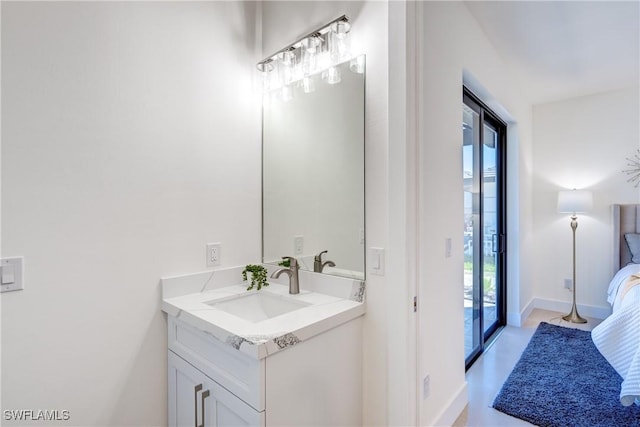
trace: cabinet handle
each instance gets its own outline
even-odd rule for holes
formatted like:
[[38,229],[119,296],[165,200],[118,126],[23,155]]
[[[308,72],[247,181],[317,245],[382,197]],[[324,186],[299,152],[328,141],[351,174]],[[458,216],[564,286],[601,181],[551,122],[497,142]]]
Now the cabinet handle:
[[200,384],[195,386],[194,391],[194,402],[195,406],[194,417],[194,425],[195,427],[199,427],[197,422],[198,410],[197,405],[198,407],[198,399],[197,401],[198,394],[202,389],[202,384]]
[[202,425],[198,427],[205,427],[205,399],[210,396],[210,392],[211,391],[207,390],[201,394],[201,409],[202,421]]

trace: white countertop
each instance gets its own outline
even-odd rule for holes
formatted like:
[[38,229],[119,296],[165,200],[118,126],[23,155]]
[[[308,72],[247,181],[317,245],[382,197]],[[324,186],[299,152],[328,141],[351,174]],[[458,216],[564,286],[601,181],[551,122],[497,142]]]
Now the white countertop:
[[[246,291],[247,285],[240,280],[241,267],[163,279],[163,297],[162,310],[242,352],[259,359],[301,342],[364,314],[365,310],[364,297],[364,281],[337,278],[319,274],[300,272],[300,293],[296,295],[289,295],[287,286],[269,280],[270,285],[259,291]],[[214,305],[235,296],[255,292],[262,292],[276,297],[308,304],[307,306],[265,320],[254,322],[238,317],[218,308]],[[322,288],[326,293],[317,291]]]

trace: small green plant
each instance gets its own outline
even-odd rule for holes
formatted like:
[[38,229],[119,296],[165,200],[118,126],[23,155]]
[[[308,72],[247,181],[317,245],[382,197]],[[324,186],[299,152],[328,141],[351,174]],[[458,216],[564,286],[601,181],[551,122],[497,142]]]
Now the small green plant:
[[283,259],[282,261],[278,262],[278,265],[283,267],[290,268],[290,259],[286,258],[288,259]]
[[268,286],[269,284],[267,281],[267,272],[266,268],[260,265],[246,265],[244,270],[242,272],[243,281],[248,281],[247,273],[251,273],[251,283],[247,290],[247,291],[251,290],[256,286],[258,291],[264,286]]

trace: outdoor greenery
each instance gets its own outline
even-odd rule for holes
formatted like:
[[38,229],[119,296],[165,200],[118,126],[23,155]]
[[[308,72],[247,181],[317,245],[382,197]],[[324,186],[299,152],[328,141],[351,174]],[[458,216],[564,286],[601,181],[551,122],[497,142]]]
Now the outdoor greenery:
[[[486,300],[493,302],[495,301],[495,283],[496,265],[493,263],[486,263],[484,266],[484,272],[485,276],[482,278],[483,282],[483,292]],[[470,275],[473,270],[473,263],[470,261],[464,261],[464,271]],[[471,285],[469,283],[469,287],[465,289],[465,293],[470,299],[472,291]]]
[[[496,267],[495,263],[486,263],[484,266],[484,271],[486,272],[495,273],[496,271]],[[464,264],[464,270],[467,271],[472,271],[473,269],[473,263],[470,261],[465,261]]]

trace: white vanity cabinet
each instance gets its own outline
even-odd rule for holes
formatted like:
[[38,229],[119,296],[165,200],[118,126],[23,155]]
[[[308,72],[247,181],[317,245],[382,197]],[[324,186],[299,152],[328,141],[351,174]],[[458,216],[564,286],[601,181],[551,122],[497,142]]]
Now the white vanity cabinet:
[[[365,282],[310,273],[304,277],[305,288],[295,295],[290,295],[288,286],[275,283],[257,293],[247,293],[245,284],[234,283],[241,276],[242,266],[162,279],[163,295],[162,310],[167,314],[168,342],[168,426],[256,426],[362,426],[362,317],[365,313]],[[265,315],[255,319],[246,313]]]
[[170,426],[208,427],[219,426],[265,426],[264,412],[258,412],[171,351],[168,352],[169,404],[168,414]]
[[168,315],[169,346],[168,357],[168,403],[169,426],[303,426],[362,425],[362,374],[361,370],[362,350],[362,325],[360,317],[349,320],[311,338],[261,358],[252,357],[237,349],[238,343],[225,343],[181,320]]

